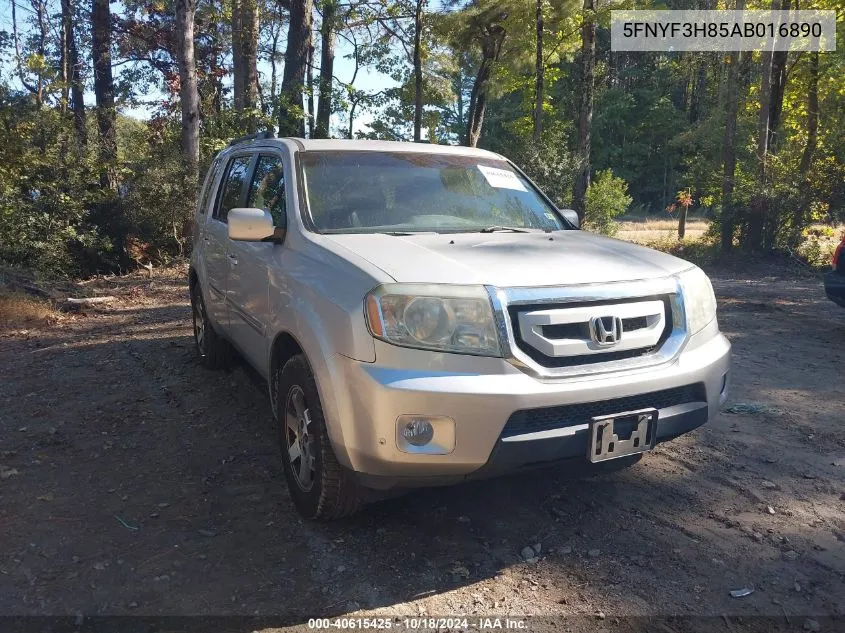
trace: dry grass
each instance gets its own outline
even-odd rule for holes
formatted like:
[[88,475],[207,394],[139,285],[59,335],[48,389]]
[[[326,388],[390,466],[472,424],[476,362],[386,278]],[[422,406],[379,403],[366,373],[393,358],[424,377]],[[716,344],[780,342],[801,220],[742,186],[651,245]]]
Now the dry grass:
[[[643,243],[669,238],[673,236],[677,237],[678,223],[677,218],[667,217],[646,217],[624,216],[619,219],[619,229],[617,237],[628,241]],[[706,218],[690,216],[686,224],[686,237],[696,239],[702,237],[706,232],[710,223]]]
[[24,293],[11,292],[0,294],[0,328],[9,329],[24,327],[31,327],[48,324],[56,320],[57,315],[51,303],[46,300],[33,297]]

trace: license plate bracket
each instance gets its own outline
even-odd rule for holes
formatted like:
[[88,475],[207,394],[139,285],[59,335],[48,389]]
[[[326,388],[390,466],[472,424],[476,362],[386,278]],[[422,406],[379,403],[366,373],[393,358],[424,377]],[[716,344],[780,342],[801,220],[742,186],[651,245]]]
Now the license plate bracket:
[[[653,408],[637,410],[593,417],[589,425],[590,437],[587,456],[588,460],[593,463],[645,452],[652,450],[656,443],[658,410]],[[631,432],[628,438],[620,437],[619,431],[624,435],[623,427]],[[620,424],[618,429],[615,428],[617,420]]]

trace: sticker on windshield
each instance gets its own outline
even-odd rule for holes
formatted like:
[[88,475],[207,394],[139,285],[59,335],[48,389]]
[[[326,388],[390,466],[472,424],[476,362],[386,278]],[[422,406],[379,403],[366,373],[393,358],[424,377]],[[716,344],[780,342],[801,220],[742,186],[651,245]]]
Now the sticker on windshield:
[[514,172],[502,169],[481,165],[477,165],[479,171],[483,174],[489,185],[495,188],[503,188],[521,191],[528,191]]

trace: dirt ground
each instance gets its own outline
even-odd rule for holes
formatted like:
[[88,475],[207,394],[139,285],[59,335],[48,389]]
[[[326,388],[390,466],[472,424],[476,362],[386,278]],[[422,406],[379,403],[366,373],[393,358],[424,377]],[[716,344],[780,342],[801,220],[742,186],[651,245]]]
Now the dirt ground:
[[[818,277],[788,269],[760,267],[711,271],[720,304],[720,324],[735,346],[730,404],[741,413],[724,413],[694,433],[662,445],[629,471],[579,480],[554,470],[416,493],[374,505],[355,518],[327,525],[303,522],[296,516],[284,485],[278,449],[265,391],[241,368],[222,374],[200,368],[192,344],[184,269],[96,281],[85,288],[119,297],[115,304],[64,316],[49,328],[0,332],[0,615],[274,615],[283,624],[305,623],[308,618],[348,614],[431,615],[581,615],[612,628],[623,615],[771,615],[791,630],[813,629],[813,617],[825,632],[843,624],[824,616],[845,616],[845,311],[826,300]],[[526,563],[522,550],[537,545],[538,555]],[[732,598],[730,590],[754,589],[746,598]]]

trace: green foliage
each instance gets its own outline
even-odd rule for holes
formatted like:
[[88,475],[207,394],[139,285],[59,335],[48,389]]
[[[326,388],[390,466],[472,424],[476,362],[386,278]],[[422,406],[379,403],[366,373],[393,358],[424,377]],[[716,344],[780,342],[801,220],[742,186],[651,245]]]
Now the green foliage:
[[539,143],[534,143],[530,135],[506,133],[502,139],[494,139],[490,149],[506,155],[526,173],[549,197],[557,206],[562,208],[571,206],[573,184],[578,165],[576,157],[566,149],[566,139],[570,130],[562,125],[557,125],[552,129],[547,130]]
[[[620,56],[609,50],[608,7],[597,11],[595,85],[590,166],[595,178],[587,194],[585,226],[612,235],[616,217],[632,206],[640,215],[664,214],[679,190],[689,191],[691,214],[705,210],[715,219],[702,245],[687,240],[659,246],[686,257],[712,254],[722,221],[730,217],[737,243],[749,249],[789,249],[813,264],[828,258],[829,229],[806,227],[845,223],[845,88],[841,78],[845,48],[819,55],[816,76],[810,54],[789,53],[782,110],[764,172],[756,155],[761,67],[759,54],[739,57],[735,185],[730,209],[722,199],[729,56],[716,53],[647,53]],[[0,261],[70,276],[134,265],[134,261],[163,260],[184,253],[196,185],[186,182],[180,152],[180,113],[172,2],[121,0],[115,3],[112,53],[118,109],[148,107],[147,120],[118,117],[118,191],[102,190],[95,119],[87,94],[87,144],[79,142],[71,113],[63,111],[58,20],[49,15],[47,31],[30,10],[18,14],[20,53],[7,32],[0,35],[0,160]],[[423,135],[430,142],[459,144],[467,131],[470,99],[481,59],[480,30],[491,18],[507,32],[485,88],[487,104],[480,144],[512,159],[561,207],[571,206],[581,89],[581,1],[543,0],[544,84],[542,135],[534,141],[536,3],[513,0],[426,2],[422,29]],[[337,62],[333,90],[334,135],[401,140],[412,138],[414,87],[411,69],[415,0],[344,3],[337,34],[338,56],[354,62],[356,82]],[[283,44],[288,20],[286,3],[262,0],[259,54],[261,97],[256,110],[236,113],[231,92],[232,0],[211,0],[198,4],[195,43],[200,102],[201,167],[232,138],[244,134],[251,123],[262,129],[278,122]],[[77,3],[75,30],[84,83],[91,87],[90,11]],[[372,69],[385,74],[396,84],[364,89],[360,80]],[[818,134],[810,135],[809,95],[817,75]],[[832,8],[834,0],[816,0],[805,8]],[[289,104],[297,117],[307,116],[302,104]],[[318,34],[322,12],[317,2],[314,31]],[[662,3],[646,0],[636,8],[664,7]],[[320,41],[315,37],[315,68],[319,67]],[[845,34],[845,21],[837,21],[838,40]]]
[[[178,143],[178,123],[154,121],[147,123],[126,119],[118,120],[121,188],[116,196],[101,188],[94,149],[78,143],[71,118],[54,109],[36,108],[28,98],[0,90],[0,262],[34,268],[52,276],[77,276],[135,265],[137,254],[145,260],[161,260],[184,252],[185,223],[193,208],[193,191],[185,183]],[[97,137],[91,120],[88,138]]]
[[90,260],[110,256],[112,243],[105,231],[92,220],[91,207],[85,204],[96,196],[97,175],[90,157],[76,145],[71,124],[54,110],[36,110],[29,101],[6,91],[0,91],[0,260],[10,264],[33,267],[53,275],[72,275],[82,273]]
[[614,176],[611,170],[607,169],[598,173],[596,178],[589,187],[585,198],[585,210],[584,227],[606,235],[614,235],[618,228],[615,218],[625,213],[631,203],[632,199],[627,193],[628,185],[622,178]]

